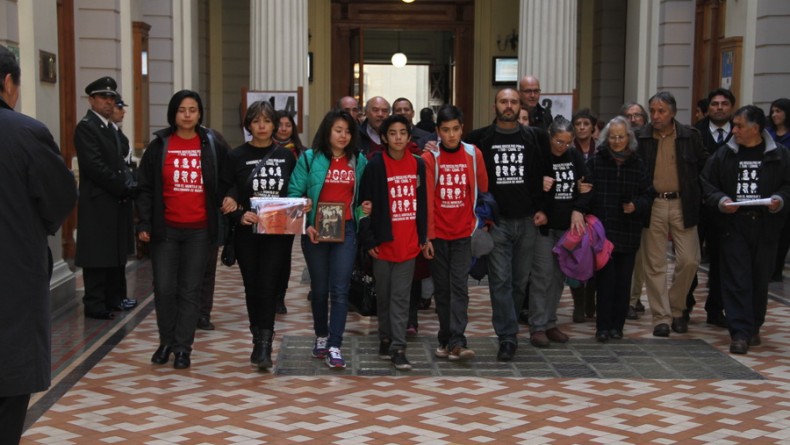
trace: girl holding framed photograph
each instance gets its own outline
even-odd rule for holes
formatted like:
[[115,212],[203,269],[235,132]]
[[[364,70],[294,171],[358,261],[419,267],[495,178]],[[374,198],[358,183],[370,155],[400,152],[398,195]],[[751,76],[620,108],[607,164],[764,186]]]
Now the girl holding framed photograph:
[[[356,153],[356,121],[345,111],[331,111],[324,118],[318,130],[313,148],[308,150],[299,158],[289,184],[288,197],[307,197],[312,208],[308,215],[306,234],[302,239],[302,247],[311,279],[312,298],[311,303],[316,338],[312,352],[312,357],[324,359],[330,368],[345,368],[346,364],[341,353],[341,349],[347,314],[350,280],[356,253],[356,226],[355,209],[358,199],[358,190],[367,160]],[[316,226],[316,209],[323,203],[343,203],[344,236],[341,242],[319,242],[319,232]]]

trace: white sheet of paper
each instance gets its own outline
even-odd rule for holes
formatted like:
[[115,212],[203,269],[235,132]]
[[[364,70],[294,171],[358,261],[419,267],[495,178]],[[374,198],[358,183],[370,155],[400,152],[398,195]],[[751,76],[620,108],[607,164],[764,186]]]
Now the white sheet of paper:
[[748,201],[732,202],[727,203],[724,205],[730,207],[749,206],[769,206],[771,203],[771,198],[761,198],[763,199],[747,200]]

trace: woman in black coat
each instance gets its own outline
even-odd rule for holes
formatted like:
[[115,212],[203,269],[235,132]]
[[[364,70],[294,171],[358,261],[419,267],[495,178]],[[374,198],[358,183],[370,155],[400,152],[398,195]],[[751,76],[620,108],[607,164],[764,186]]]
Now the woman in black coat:
[[182,89],[171,98],[167,112],[169,127],[155,133],[156,138],[150,143],[141,161],[139,172],[140,192],[136,202],[139,212],[138,238],[144,242],[150,242],[154,279],[155,302],[160,345],[150,360],[155,364],[168,363],[170,352],[174,353],[174,369],[189,368],[195,329],[200,315],[200,292],[206,265],[213,245],[218,243],[220,235],[220,207],[224,190],[220,191],[218,176],[227,155],[227,148],[221,137],[201,126],[203,113],[202,102],[197,92]]
[[596,216],[604,225],[607,237],[615,246],[607,265],[596,273],[597,308],[596,327],[596,339],[601,342],[611,339],[621,339],[630,297],[631,278],[634,266],[635,255],[639,247],[644,219],[652,203],[654,192],[643,161],[635,152],[637,141],[628,121],[623,116],[617,116],[610,121],[602,131],[599,142],[601,147],[588,161],[587,166],[591,177],[589,181],[593,184],[589,212]]

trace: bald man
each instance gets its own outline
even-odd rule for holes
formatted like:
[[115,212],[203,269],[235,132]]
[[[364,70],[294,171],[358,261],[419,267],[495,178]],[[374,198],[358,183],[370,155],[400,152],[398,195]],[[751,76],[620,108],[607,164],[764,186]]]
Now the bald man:
[[530,126],[537,126],[544,129],[548,129],[549,125],[552,123],[553,119],[549,111],[540,105],[541,88],[539,79],[532,75],[526,75],[519,80],[519,95],[522,107],[528,110]]
[[389,102],[381,96],[374,96],[367,101],[365,108],[366,121],[360,127],[360,152],[370,159],[375,152],[382,151],[384,146],[382,144],[379,135],[379,128],[381,124],[390,114],[391,108]]

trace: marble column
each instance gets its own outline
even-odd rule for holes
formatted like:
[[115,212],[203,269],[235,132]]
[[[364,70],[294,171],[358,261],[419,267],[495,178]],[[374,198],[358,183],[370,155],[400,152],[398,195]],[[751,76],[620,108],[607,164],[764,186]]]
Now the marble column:
[[250,36],[250,80],[249,89],[254,90],[281,91],[294,91],[303,86],[303,95],[301,103],[303,124],[302,133],[302,140],[309,124],[307,60],[308,56],[308,31],[307,0],[250,0],[251,23]]
[[531,74],[537,77],[541,83],[541,88],[544,93],[572,93],[576,85],[577,49],[577,0],[520,0],[519,42],[518,51],[520,76]]

